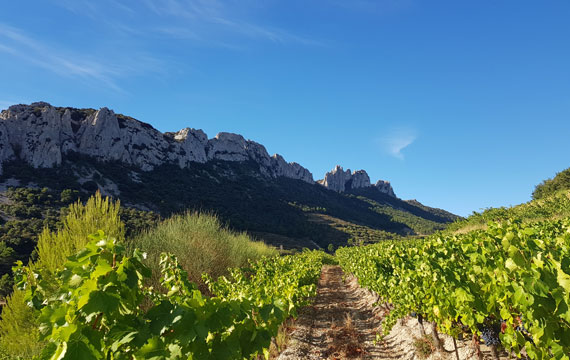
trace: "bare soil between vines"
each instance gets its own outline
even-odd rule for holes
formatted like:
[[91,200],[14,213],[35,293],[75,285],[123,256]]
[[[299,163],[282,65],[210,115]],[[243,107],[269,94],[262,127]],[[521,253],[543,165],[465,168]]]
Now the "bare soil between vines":
[[[345,276],[340,267],[328,265],[324,267],[319,281],[317,295],[313,304],[300,310],[298,319],[290,329],[289,338],[285,350],[279,355],[278,360],[304,360],[329,359],[333,360],[356,359],[402,359],[406,360],[421,359],[414,345],[414,339],[420,337],[420,326],[415,318],[401,319],[391,332],[380,341],[376,342],[376,335],[381,333],[381,326],[386,310],[378,306],[374,306],[377,297],[367,290],[360,287],[353,276]],[[425,359],[458,360],[479,360],[470,341],[457,341],[457,354],[451,337],[440,335],[447,353],[434,353]],[[482,360],[491,359],[490,351],[482,346]],[[429,335],[429,326],[425,330]]]

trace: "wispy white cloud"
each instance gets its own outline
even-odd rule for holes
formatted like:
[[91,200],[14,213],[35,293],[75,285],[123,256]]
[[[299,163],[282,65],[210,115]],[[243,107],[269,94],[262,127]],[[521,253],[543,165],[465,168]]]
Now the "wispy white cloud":
[[249,39],[272,42],[282,44],[296,44],[306,46],[326,46],[325,42],[282,28],[261,23],[255,13],[252,1],[212,0],[141,0],[135,8],[125,0],[100,0],[96,2],[88,0],[50,0],[55,4],[79,16],[85,16],[96,22],[99,26],[103,25],[114,32],[126,37],[134,36],[143,41],[153,36],[164,36],[181,41],[191,41],[203,45],[242,50],[243,46],[241,39]]
[[[202,25],[207,25],[203,32],[208,33],[212,27],[222,31],[226,31],[230,33],[257,39],[262,39],[280,43],[296,43],[304,45],[323,46],[323,42],[282,29],[275,27],[263,25],[240,17],[235,15],[236,11],[229,2],[225,2],[214,0],[144,0],[145,6],[155,14],[163,18],[176,18],[186,20],[183,24],[190,32],[195,34],[198,28]],[[177,35],[181,32],[179,27],[179,31],[172,34]]]
[[86,16],[100,20],[103,20],[99,16],[101,13],[101,8],[104,8],[113,12],[119,11],[133,15],[136,15],[136,11],[130,6],[119,0],[99,0],[96,2],[88,0],[51,0],[57,5],[65,9],[78,15]]
[[180,27],[166,26],[164,27],[159,27],[154,30],[159,33],[166,35],[173,38],[183,39],[196,40],[202,40],[202,37],[195,32],[185,27]]
[[118,63],[105,61],[61,47],[47,44],[32,37],[17,28],[0,23],[0,51],[19,58],[27,62],[62,76],[80,78],[84,80],[101,84],[117,92],[125,92],[118,84],[118,79],[126,75],[134,73],[145,68],[156,68],[156,59],[146,56],[139,57],[136,63]]
[[414,6],[414,0],[352,0],[348,1],[344,0],[329,0],[332,5],[346,9],[351,11],[364,12],[372,14],[390,14],[409,9],[409,8]]
[[384,150],[390,155],[401,160],[405,159],[402,151],[413,143],[417,138],[417,132],[413,129],[398,129],[390,132],[379,140]]

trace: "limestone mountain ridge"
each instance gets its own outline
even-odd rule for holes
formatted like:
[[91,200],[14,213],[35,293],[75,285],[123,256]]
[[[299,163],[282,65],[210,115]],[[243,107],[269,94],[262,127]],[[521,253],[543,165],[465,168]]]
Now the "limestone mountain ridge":
[[204,163],[212,160],[233,161],[239,162],[252,160],[259,165],[259,172],[265,176],[275,178],[280,176],[313,183],[313,177],[310,171],[295,162],[287,163],[281,155],[275,154],[271,157],[264,146],[237,134],[222,132],[210,139],[202,130],[186,128],[179,131],[162,133],[150,125],[128,116],[117,114],[105,107],[98,110],[63,107],[56,107],[44,102],[38,102],[28,105],[13,105],[0,113],[0,175],[2,171],[2,164],[15,159],[21,160],[36,168],[50,168],[61,164],[65,155],[72,152],[91,157],[100,161],[118,161],[130,165],[135,165],[145,172],[163,164],[176,164],[181,168],[192,167],[192,163]]

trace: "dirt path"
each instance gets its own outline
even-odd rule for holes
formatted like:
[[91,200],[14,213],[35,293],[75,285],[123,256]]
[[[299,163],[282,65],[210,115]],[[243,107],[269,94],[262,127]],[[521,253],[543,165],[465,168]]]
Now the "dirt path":
[[381,316],[375,313],[370,304],[373,300],[367,292],[359,288],[354,281],[343,282],[343,272],[339,266],[325,266],[319,281],[317,296],[314,305],[301,310],[287,349],[280,355],[279,360],[360,358],[365,359],[376,358],[377,350],[373,343],[380,324]]
[[[339,266],[324,266],[318,286],[317,296],[313,305],[302,309],[292,331],[286,348],[277,360],[356,359],[367,359],[390,360],[398,359],[409,360],[420,359],[415,353],[414,339],[420,337],[420,329],[416,319],[408,318],[400,320],[383,340],[375,344],[376,334],[381,332],[381,321],[385,310],[373,306],[377,298],[368,291],[359,287],[355,277],[349,277],[343,282],[344,274]],[[445,354],[434,354],[426,359],[456,360],[452,337],[441,336],[447,351]],[[458,355],[461,360],[473,360],[478,359],[468,341],[458,341]],[[484,350],[483,360],[491,358],[488,352]],[[430,333],[426,327],[426,333]]]

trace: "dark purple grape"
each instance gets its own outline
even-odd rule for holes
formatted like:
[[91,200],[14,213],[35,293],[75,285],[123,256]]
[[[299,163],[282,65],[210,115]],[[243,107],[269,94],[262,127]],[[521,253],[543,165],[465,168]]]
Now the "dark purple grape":
[[481,333],[481,337],[486,345],[490,346],[499,344],[500,342],[498,335],[498,332],[492,327],[485,326],[482,331]]
[[491,346],[500,344],[499,334],[501,330],[501,324],[498,322],[487,322],[479,326],[481,333],[481,338],[487,346]]

